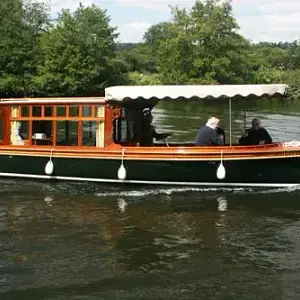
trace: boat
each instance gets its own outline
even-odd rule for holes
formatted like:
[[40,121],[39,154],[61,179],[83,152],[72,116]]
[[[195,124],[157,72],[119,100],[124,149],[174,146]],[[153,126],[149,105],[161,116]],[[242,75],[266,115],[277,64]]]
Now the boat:
[[[18,98],[0,99],[0,175],[3,177],[98,182],[102,183],[180,186],[228,187],[291,187],[300,185],[300,142],[296,141],[275,142],[265,145],[241,146],[232,142],[231,123],[231,112],[232,100],[266,98],[283,97],[287,96],[288,86],[284,84],[270,84],[266,85],[209,85],[157,86],[113,86],[105,89],[105,97],[61,97],[39,98]],[[227,101],[229,106],[229,143],[222,146],[196,146],[190,143],[159,143],[149,146],[140,146],[141,116],[144,109],[151,109],[161,100],[168,101],[189,101],[206,100]]]

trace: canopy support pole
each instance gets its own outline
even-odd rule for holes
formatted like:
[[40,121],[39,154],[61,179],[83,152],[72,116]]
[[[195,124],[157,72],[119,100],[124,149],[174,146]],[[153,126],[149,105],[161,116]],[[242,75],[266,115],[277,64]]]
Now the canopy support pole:
[[231,98],[229,98],[229,132],[230,142],[230,146],[232,146],[232,107]]

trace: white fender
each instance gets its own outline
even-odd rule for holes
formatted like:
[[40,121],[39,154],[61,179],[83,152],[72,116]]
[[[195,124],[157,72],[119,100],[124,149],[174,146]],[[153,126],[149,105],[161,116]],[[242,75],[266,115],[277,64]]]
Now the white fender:
[[122,161],[121,165],[118,170],[118,179],[123,180],[125,180],[127,175],[126,169],[125,168],[123,164],[123,163]]
[[226,170],[222,162],[221,162],[217,170],[217,174],[216,174],[218,179],[221,180],[225,179],[226,175]]
[[219,180],[221,180],[225,179],[226,175],[226,170],[223,164],[223,151],[221,151],[221,161],[219,167],[218,167],[216,175]]
[[52,175],[54,171],[54,165],[51,159],[47,162],[47,163],[45,167],[45,174],[50,175]]
[[120,167],[119,167],[117,175],[119,180],[125,180],[127,176],[127,172],[124,166],[124,159],[125,153],[125,149],[122,149],[122,158]]

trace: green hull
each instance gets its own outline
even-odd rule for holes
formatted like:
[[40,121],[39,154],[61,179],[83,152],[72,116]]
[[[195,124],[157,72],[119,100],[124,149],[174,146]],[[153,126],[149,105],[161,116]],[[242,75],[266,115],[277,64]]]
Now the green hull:
[[[216,174],[219,162],[210,161],[142,160],[125,160],[124,164],[127,174],[125,182],[155,184],[170,184],[205,185],[214,184],[218,185],[235,184],[239,185],[256,184],[300,184],[300,158],[275,158],[273,159],[239,160],[225,161],[226,177],[224,180],[218,180]],[[45,175],[45,167],[49,159],[48,157],[18,156],[0,155],[0,176],[13,177],[21,177],[55,179],[77,180],[88,181],[119,182],[117,174],[122,161],[113,159],[69,158],[53,158],[54,168],[54,173],[50,176]]]

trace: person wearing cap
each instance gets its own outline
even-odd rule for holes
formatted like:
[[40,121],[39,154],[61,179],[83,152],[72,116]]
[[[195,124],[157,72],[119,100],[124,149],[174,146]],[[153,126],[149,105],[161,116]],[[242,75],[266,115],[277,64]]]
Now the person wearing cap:
[[150,109],[144,109],[142,113],[141,131],[140,146],[153,146],[153,138],[157,139],[155,140],[160,140],[165,139],[172,134],[166,133],[157,133],[154,126],[152,124],[153,117],[151,113]]
[[265,128],[261,127],[261,122],[259,118],[254,118],[252,121],[252,126],[251,128],[246,130],[245,134],[239,139],[239,144],[242,145],[259,145],[270,144],[272,143],[272,139],[268,132]]
[[198,146],[213,146],[224,145],[225,139],[225,134],[224,130],[219,127],[220,121],[218,118],[214,117],[210,117],[205,125],[200,128],[197,136],[196,139],[195,145]]

